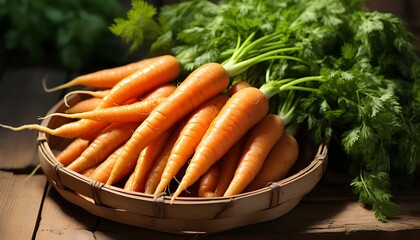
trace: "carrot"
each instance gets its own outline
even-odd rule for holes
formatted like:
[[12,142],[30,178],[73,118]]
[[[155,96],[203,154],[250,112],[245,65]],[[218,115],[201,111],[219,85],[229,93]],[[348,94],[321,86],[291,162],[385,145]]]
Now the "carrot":
[[94,97],[92,98],[85,99],[79,102],[65,110],[65,113],[71,114],[74,113],[78,113],[90,111],[94,109],[98,106],[101,101],[101,98]]
[[163,85],[156,88],[150,91],[143,96],[142,99],[147,99],[159,97],[167,97],[170,95],[175,91],[176,88],[177,87],[171,84],[163,84]]
[[79,76],[64,84],[48,89],[45,85],[44,81],[44,88],[46,92],[51,92],[75,86],[80,85],[99,88],[111,88],[122,79],[128,76],[134,72],[147,66],[153,61],[153,57],[152,59],[147,59],[141,60],[137,62],[128,64],[126,65],[108,69],[101,70],[91,73]]
[[267,186],[269,183],[278,181],[286,177],[289,170],[294,165],[298,158],[299,152],[299,146],[294,136],[286,131],[278,142],[274,146],[271,150],[258,174],[254,179],[247,187],[245,191],[251,191]]
[[227,96],[222,95],[218,95],[207,101],[198,108],[188,117],[174,146],[161,177],[161,179],[154,194],[157,195],[164,191],[166,187],[180,169],[188,160],[193,154],[199,142],[204,135],[206,130],[210,125],[212,121],[220,111],[227,100]]
[[166,98],[154,98],[150,99],[147,99],[130,104],[116,106],[112,107],[104,108],[98,108],[91,111],[79,113],[70,114],[62,113],[53,113],[48,115],[42,118],[46,118],[54,116],[59,116],[69,118],[74,118],[87,119],[106,122],[140,122],[144,120],[156,106],[163,102]]
[[232,85],[229,89],[228,92],[228,96],[230,97],[237,92],[242,89],[247,87],[251,87],[252,86],[248,83],[244,81],[238,81],[233,84]]
[[126,190],[141,192],[143,192],[145,188],[145,183],[147,178],[147,174],[154,164],[155,160],[162,151],[164,146],[166,143],[172,131],[167,131],[153,141],[146,147],[142,150],[137,161],[133,174],[134,175],[132,179],[131,188],[126,188]]
[[268,98],[262,91],[254,87],[249,87],[241,90],[236,93],[229,99],[211,125],[197,147],[188,167],[177,189],[171,199],[171,203],[183,191],[185,190],[195,182],[217,161],[251,128],[256,124],[267,114],[269,107]]
[[[121,152],[122,148],[122,146],[120,146],[101,163],[99,165],[91,175],[90,178],[97,181],[104,183],[106,182],[114,165],[115,165],[116,160],[116,156]],[[126,171],[129,172],[131,167],[128,167]]]
[[159,182],[161,178],[163,172],[167,164],[167,161],[176,142],[179,136],[181,129],[179,125],[183,124],[177,124],[172,130],[168,139],[161,152],[155,161],[149,172],[148,172],[145,180],[144,191],[145,193],[152,194],[154,193]]
[[103,100],[98,107],[103,108],[124,104],[128,99],[137,98],[146,93],[158,87],[175,79],[178,75],[180,70],[180,66],[176,58],[170,55],[164,55],[155,58],[142,68],[118,82],[115,86],[111,88],[109,93],[103,98]]
[[205,173],[203,175],[200,180],[198,190],[198,196],[201,197],[211,197],[216,196],[215,194],[215,190],[220,177],[221,169],[221,165],[217,162],[211,166],[209,170]]
[[126,141],[128,140],[131,135],[133,130],[138,126],[138,123],[113,123],[101,132],[90,144],[82,153],[77,159],[67,166],[68,169],[76,172],[80,172],[103,161],[114,151]]
[[228,150],[228,151],[224,156],[222,160],[222,163],[220,176],[219,180],[215,189],[214,195],[217,196],[223,196],[230,183],[233,178],[234,174],[239,162],[239,160],[241,156],[245,141],[245,139],[247,135],[243,136],[239,141],[234,144],[232,148]]
[[56,156],[57,161],[64,165],[65,166],[67,166],[72,162],[88,147],[90,141],[83,139],[78,138],[74,140]]
[[98,165],[95,165],[85,170],[80,173],[81,174],[87,177],[90,177],[93,172],[94,172]]
[[65,138],[74,138],[76,137],[85,139],[90,140],[97,136],[97,134],[110,124],[106,122],[95,121],[86,119],[79,119],[81,120],[71,122],[64,124],[57,128],[53,129],[41,125],[35,124],[28,124],[17,127],[14,127],[6,125],[0,124],[0,127],[6,128],[14,131],[29,130],[37,130],[51,135],[60,137]]
[[223,196],[226,197],[235,195],[241,193],[251,181],[255,178],[262,166],[267,156],[274,145],[281,137],[284,131],[284,124],[282,119],[278,115],[272,114],[268,114],[256,125],[251,129],[245,143],[243,152],[232,180]]
[[226,71],[220,64],[214,63],[209,63],[201,66],[191,73],[164,102],[157,106],[135,131],[130,139],[125,145],[125,147],[114,168],[107,183],[112,183],[114,177],[118,175],[121,167],[125,165],[125,159],[131,155],[137,155],[155,138],[165,131],[172,127],[173,125],[206,101],[223,91],[229,85],[229,77]]

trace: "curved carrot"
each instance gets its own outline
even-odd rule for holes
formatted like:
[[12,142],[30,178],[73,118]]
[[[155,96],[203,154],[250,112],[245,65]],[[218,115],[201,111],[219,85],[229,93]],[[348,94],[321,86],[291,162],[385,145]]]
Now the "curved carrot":
[[244,81],[238,81],[233,84],[232,85],[229,89],[228,92],[228,96],[230,97],[237,92],[242,89],[247,87],[251,87],[252,86],[248,83]]
[[164,145],[166,144],[169,137],[172,131],[167,131],[153,141],[146,147],[142,150],[137,161],[133,174],[132,183],[130,184],[132,188],[126,188],[126,190],[141,192],[143,192],[145,188],[145,184],[147,177],[148,173],[153,166],[154,163],[159,154],[163,151]]
[[262,91],[254,87],[249,87],[241,90],[234,94],[227,102],[219,114],[214,120],[199,144],[181,181],[177,189],[171,199],[171,203],[183,191],[185,190],[195,182],[217,161],[222,158],[225,153],[252,127],[256,124],[267,114],[269,107],[268,99]]
[[87,119],[99,121],[110,122],[140,122],[144,120],[156,106],[163,102],[166,98],[160,97],[162,98],[157,98],[147,99],[133,103],[129,104],[105,108],[97,108],[93,110],[85,112],[79,113],[70,114],[62,113],[53,113],[42,118],[46,118],[54,116],[59,116],[67,118],[74,118]]
[[157,106],[135,131],[130,139],[125,145],[125,147],[114,168],[108,181],[109,185],[113,183],[113,178],[119,174],[119,169],[126,164],[124,159],[132,155],[138,155],[151,141],[162,133],[170,128],[177,122],[209,99],[222,92],[229,85],[229,77],[226,71],[220,64],[214,63],[209,63],[201,66],[191,73],[164,102]]
[[223,158],[222,161],[221,171],[219,180],[215,189],[214,195],[217,196],[223,196],[230,183],[233,178],[235,171],[237,168],[243,149],[245,141],[245,139],[247,135],[245,135],[230,149],[228,151]]
[[128,140],[131,135],[133,131],[138,125],[138,123],[127,123],[121,124],[117,123],[113,123],[99,134],[82,153],[79,157],[66,167],[69,169],[76,172],[80,172],[103,161],[116,149],[121,146],[124,142]]
[[198,189],[198,196],[201,197],[211,197],[215,196],[215,190],[220,177],[221,171],[221,165],[217,162],[211,166],[209,170],[208,169],[206,173],[204,173],[200,179]]
[[251,129],[245,143],[243,152],[232,180],[223,196],[226,197],[235,195],[241,193],[251,181],[255,178],[262,166],[267,156],[274,145],[281,137],[284,131],[284,124],[282,120],[278,115],[272,114],[268,114],[256,125]]
[[278,181],[286,177],[289,170],[294,165],[298,158],[299,152],[299,146],[297,141],[294,136],[284,131],[284,133],[280,140],[274,145],[266,159],[261,169],[257,175],[251,183],[247,187],[245,191],[251,191],[267,186],[269,183]]
[[89,95],[92,97],[96,98],[101,99],[106,95],[108,94],[110,90],[77,90],[70,92],[66,94],[63,98],[64,104],[68,107],[69,107],[67,99],[72,95],[77,94],[82,94]]
[[101,70],[83,75],[79,76],[64,84],[49,89],[44,86],[45,92],[51,92],[79,85],[101,88],[111,88],[122,79],[126,77],[139,69],[143,68],[149,64],[154,59],[144,59],[137,62],[131,63],[126,65],[108,69]]
[[65,110],[65,113],[69,114],[85,112],[94,110],[99,104],[101,102],[101,98],[93,97],[91,98],[85,99],[79,102]]
[[167,186],[175,176],[176,174],[194,153],[196,147],[210,125],[212,121],[217,115],[227,101],[228,97],[223,95],[217,95],[217,96],[207,101],[203,104],[200,107],[190,114],[185,123],[174,146],[161,177],[160,181],[156,189],[154,194],[157,195],[164,191]]
[[56,156],[57,161],[66,166],[70,164],[72,162],[88,147],[90,141],[83,139],[78,138],[74,140],[64,149]]
[[170,55],[164,55],[154,58],[144,67],[138,70],[120,81],[113,87],[110,90],[98,107],[101,108],[124,104],[128,99],[137,98],[146,93],[166,83],[173,81],[179,74],[180,66],[176,58]]

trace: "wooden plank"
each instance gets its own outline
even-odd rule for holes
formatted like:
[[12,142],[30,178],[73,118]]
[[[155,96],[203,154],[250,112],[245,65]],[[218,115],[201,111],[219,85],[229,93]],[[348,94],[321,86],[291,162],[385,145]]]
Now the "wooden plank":
[[18,175],[8,172],[0,171],[0,239],[31,239],[35,228],[46,184],[46,178],[42,175],[34,175],[27,179],[27,175]]
[[[41,79],[48,75],[48,85],[53,86],[63,83],[66,79],[66,73],[61,70],[32,67],[24,68],[7,68],[0,83],[0,123],[15,126],[31,123],[41,123],[37,119],[37,117],[45,115],[48,110],[56,103],[61,96],[61,92],[51,93],[45,93],[42,87]],[[35,166],[38,162],[36,150],[36,140],[37,132],[28,130],[19,132],[14,132],[7,129],[0,128],[0,169],[22,169]]]
[[56,190],[49,187],[47,192],[42,211],[38,230],[36,233],[36,239],[44,240],[63,239],[95,239],[93,232],[98,218],[79,207],[76,206],[66,201],[60,196]]

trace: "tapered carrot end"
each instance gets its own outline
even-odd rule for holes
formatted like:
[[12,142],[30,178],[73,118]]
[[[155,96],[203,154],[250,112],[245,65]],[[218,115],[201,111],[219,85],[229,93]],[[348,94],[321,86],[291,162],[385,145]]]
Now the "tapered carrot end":
[[172,205],[175,199],[176,198],[185,190],[187,189],[182,185],[179,185],[177,189],[173,195],[172,196],[170,200],[170,204]]

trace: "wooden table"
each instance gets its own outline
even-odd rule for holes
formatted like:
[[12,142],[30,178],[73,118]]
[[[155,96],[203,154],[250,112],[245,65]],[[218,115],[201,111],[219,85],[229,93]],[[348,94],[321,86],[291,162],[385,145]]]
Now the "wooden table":
[[[136,238],[155,239],[190,239],[194,238],[211,239],[290,239],[345,239],[349,238],[369,239],[373,237],[385,239],[420,239],[420,179],[418,174],[413,186],[406,191],[395,193],[395,199],[405,213],[388,223],[382,223],[375,219],[373,213],[361,207],[349,188],[347,176],[330,165],[317,187],[305,197],[295,209],[278,219],[263,223],[244,227],[212,235],[194,236],[174,235],[125,225],[95,216],[65,200],[48,183],[45,177],[39,169],[32,175],[38,164],[36,141],[37,131],[14,132],[0,128],[0,239],[132,239]],[[41,78],[48,77],[48,86],[54,86],[68,80],[73,75],[59,68],[41,66],[6,68],[0,63],[0,123],[15,126],[28,123],[39,123],[37,117],[42,116],[63,96],[64,92],[47,93],[42,90]],[[331,164],[335,159],[330,159]]]

